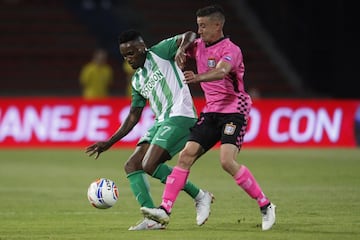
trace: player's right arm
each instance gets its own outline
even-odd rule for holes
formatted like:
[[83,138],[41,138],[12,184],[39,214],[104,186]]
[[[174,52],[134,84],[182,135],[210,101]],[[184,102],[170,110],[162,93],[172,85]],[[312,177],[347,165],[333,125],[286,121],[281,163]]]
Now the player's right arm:
[[187,54],[186,53],[187,48],[193,43],[196,38],[196,33],[195,33],[191,31],[187,31],[181,35],[182,36],[178,38],[177,43],[178,49],[175,56],[175,60],[178,65],[181,68],[179,69],[183,69],[185,65],[186,59]]
[[120,140],[128,134],[139,121],[143,110],[143,107],[135,107],[131,106],[130,111],[128,115],[123,123],[113,135],[106,141],[98,142],[87,147],[85,152],[89,155],[87,156],[93,156],[95,153],[95,159],[97,159],[101,153],[107,150],[114,144]]
[[128,115],[123,123],[118,129],[111,137],[107,142],[111,146],[120,140],[128,134],[139,121],[142,113],[143,109],[142,107],[134,107],[132,106]]
[[232,66],[230,63],[224,61],[220,61],[215,68],[207,72],[202,73],[200,74],[196,74],[192,71],[184,71],[184,78],[185,76],[184,82],[188,84],[191,83],[207,82],[217,80],[224,79],[225,76],[231,72]]

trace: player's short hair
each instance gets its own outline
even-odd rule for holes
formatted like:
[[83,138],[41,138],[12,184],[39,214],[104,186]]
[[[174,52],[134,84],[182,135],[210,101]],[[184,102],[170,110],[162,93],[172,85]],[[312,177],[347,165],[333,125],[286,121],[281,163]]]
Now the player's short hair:
[[225,13],[223,9],[220,5],[216,4],[212,5],[210,5],[203,8],[198,9],[196,13],[196,16],[199,17],[206,17],[211,15],[218,18],[223,21],[225,21]]
[[140,33],[140,32],[130,29],[132,30],[129,30],[122,32],[118,38],[119,45],[120,44],[125,43],[131,41],[137,40],[139,41],[143,41],[143,39]]

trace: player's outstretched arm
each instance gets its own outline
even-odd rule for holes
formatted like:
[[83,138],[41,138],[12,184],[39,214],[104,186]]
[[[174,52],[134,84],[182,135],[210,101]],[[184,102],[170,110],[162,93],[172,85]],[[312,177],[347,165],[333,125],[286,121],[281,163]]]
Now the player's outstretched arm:
[[142,113],[143,108],[139,107],[131,107],[129,113],[124,122],[112,136],[106,141],[101,141],[93,144],[86,148],[85,153],[90,157],[94,155],[95,153],[95,159],[97,159],[101,153],[107,150],[114,144],[120,140],[128,134],[139,121]]

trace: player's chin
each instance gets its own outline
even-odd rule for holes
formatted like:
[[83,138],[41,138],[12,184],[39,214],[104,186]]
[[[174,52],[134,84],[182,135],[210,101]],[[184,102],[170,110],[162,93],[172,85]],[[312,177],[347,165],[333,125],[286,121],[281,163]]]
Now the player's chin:
[[132,69],[137,70],[135,69],[139,68],[138,64],[134,63],[130,63],[129,61],[129,65],[130,65]]

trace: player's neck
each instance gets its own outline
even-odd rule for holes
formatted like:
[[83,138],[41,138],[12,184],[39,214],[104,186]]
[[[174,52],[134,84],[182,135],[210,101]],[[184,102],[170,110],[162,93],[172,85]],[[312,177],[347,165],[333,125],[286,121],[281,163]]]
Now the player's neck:
[[217,38],[216,39],[216,40],[210,42],[209,40],[209,42],[205,42],[205,43],[207,47],[210,46],[214,45],[219,42],[226,38],[224,35],[222,35]]

